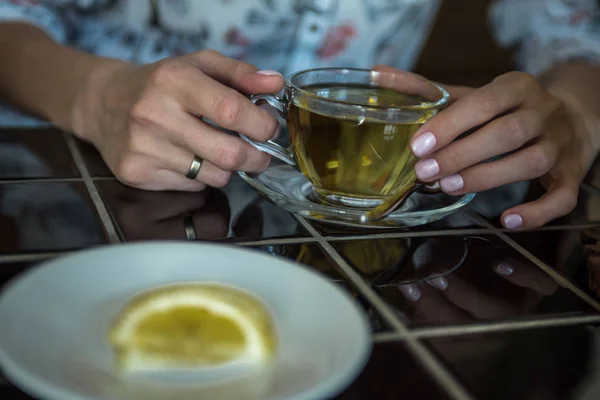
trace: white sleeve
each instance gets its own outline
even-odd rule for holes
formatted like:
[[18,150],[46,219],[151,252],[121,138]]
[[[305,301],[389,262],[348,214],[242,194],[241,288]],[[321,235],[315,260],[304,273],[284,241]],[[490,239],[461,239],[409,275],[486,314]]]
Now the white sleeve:
[[516,63],[519,68],[535,75],[542,73],[553,65],[559,62],[576,59],[583,59],[596,63],[600,63],[600,7],[596,0],[497,0],[491,5],[489,16],[493,33],[497,41],[502,45],[516,50]]
[[66,42],[68,37],[67,33],[68,29],[66,21],[61,12],[61,8],[57,5],[53,5],[50,1],[5,0],[0,0],[0,22],[5,21],[20,21],[30,23],[44,30],[55,40],[62,43]]

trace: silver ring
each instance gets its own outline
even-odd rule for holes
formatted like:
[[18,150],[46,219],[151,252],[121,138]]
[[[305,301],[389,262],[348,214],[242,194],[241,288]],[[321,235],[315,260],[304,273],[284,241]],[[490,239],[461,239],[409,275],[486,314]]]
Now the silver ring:
[[183,221],[186,238],[186,240],[196,240],[197,236],[193,218],[191,215],[185,215]]
[[189,169],[186,175],[187,178],[192,179],[196,179],[202,164],[202,160],[199,156],[194,156],[193,160]]

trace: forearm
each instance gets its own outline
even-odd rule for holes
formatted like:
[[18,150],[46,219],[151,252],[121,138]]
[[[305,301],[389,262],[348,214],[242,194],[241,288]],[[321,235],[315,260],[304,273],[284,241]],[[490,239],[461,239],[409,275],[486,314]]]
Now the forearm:
[[0,23],[0,87],[0,98],[16,107],[45,119],[66,131],[77,131],[82,108],[91,106],[83,104],[88,99],[82,99],[86,87],[93,83],[95,76],[114,65],[121,65],[120,61],[95,56],[57,43],[43,31],[32,25],[14,22]]
[[563,101],[571,115],[578,130],[589,139],[590,148],[593,152],[595,157],[600,149],[600,66],[582,61],[572,61],[557,65],[540,76],[540,81],[545,88],[556,97]]

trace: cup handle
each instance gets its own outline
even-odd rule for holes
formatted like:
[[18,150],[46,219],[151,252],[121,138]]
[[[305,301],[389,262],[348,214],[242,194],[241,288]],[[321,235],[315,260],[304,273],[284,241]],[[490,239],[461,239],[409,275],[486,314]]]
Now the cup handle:
[[[293,156],[289,151],[289,150],[270,140],[266,142],[257,142],[240,133],[237,134],[245,141],[257,149],[273,156],[290,165],[295,166],[297,165]],[[255,105],[262,100],[279,111],[280,115],[285,118],[287,113],[287,108],[284,100],[275,95],[269,94],[262,94],[260,95],[254,95],[249,98]]]

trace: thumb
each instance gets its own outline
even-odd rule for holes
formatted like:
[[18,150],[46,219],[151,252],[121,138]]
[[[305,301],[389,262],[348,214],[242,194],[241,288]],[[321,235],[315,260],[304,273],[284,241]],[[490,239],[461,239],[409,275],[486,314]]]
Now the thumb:
[[469,93],[474,89],[470,87],[449,85],[431,81],[421,75],[411,72],[397,69],[389,66],[381,65],[376,65],[373,69],[381,74],[377,76],[377,83],[382,86],[407,94],[419,95],[429,100],[435,100],[439,95],[439,90],[431,83],[434,83],[445,89],[450,95],[451,102]]

